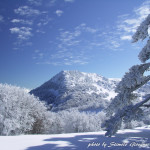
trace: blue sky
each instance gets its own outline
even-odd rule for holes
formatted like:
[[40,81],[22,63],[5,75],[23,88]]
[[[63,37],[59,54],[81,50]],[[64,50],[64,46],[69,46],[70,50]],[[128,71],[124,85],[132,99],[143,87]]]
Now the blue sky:
[[140,22],[150,13],[150,1],[145,0],[20,0],[2,0],[0,3],[0,56],[0,83],[6,83],[32,89],[40,85],[62,70],[78,70],[84,72],[95,73],[110,78],[121,78],[128,69],[133,65],[140,63],[137,56],[143,46],[142,42],[136,43],[135,44],[131,43],[131,38]]

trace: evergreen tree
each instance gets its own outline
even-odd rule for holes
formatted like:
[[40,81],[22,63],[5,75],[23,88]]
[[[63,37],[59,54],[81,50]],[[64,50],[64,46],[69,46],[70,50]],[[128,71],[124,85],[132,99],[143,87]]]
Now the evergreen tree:
[[111,136],[115,134],[121,127],[121,125],[123,121],[127,123],[136,118],[141,116],[143,111],[142,110],[143,107],[146,108],[150,107],[150,105],[146,103],[150,100],[150,93],[149,95],[145,95],[144,100],[135,104],[136,96],[134,92],[145,84],[150,80],[150,75],[146,76],[144,76],[145,71],[149,70],[150,64],[150,63],[145,63],[150,57],[150,38],[148,34],[148,30],[150,23],[150,15],[148,15],[148,16],[141,24],[138,28],[136,32],[132,38],[134,43],[140,40],[145,40],[143,39],[149,38],[146,45],[141,51],[139,54],[139,60],[144,64],[136,65],[132,66],[129,70],[124,76],[116,88],[116,91],[118,94],[112,101],[106,111],[107,111],[107,115],[109,119],[105,122],[106,130],[107,131],[105,135],[107,136]]

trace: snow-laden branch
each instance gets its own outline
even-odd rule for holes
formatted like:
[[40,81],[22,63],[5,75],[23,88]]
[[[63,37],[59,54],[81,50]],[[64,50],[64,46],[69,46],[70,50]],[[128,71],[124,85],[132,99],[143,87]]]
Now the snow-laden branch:
[[[132,101],[136,99],[136,97],[133,92],[140,88],[150,80],[150,75],[146,76],[144,76],[144,72],[148,70],[149,70],[150,64],[150,63],[144,63],[146,64],[136,65],[132,66],[129,70],[124,76],[121,81],[116,88],[116,91],[118,94],[112,101],[106,111],[107,112],[107,116],[111,118],[105,122],[106,130],[106,136],[110,136],[114,135],[121,126],[123,119],[127,123],[129,122],[136,117],[137,113],[141,115],[143,111],[142,112],[141,106],[145,107],[149,107],[150,105],[143,105],[150,100],[150,95],[146,95],[148,96],[142,101],[134,105]],[[141,24],[138,28],[136,32],[133,36],[133,42],[136,42],[140,40],[140,39],[143,40],[148,37],[148,29],[150,25],[150,15],[148,15],[148,16]],[[149,39],[146,45],[142,50],[139,55],[139,59],[143,62],[144,62],[150,58],[150,39]]]
[[144,40],[148,35],[148,28],[150,24],[150,15],[147,16],[147,17],[140,25],[137,29],[134,35],[132,36],[133,42],[136,42],[140,40]]
[[145,71],[147,71],[149,69],[150,65],[150,63],[145,63],[147,64],[136,65],[132,66],[129,70],[129,72],[127,72],[124,76],[121,81],[116,88],[116,92],[121,93],[119,92],[124,92],[126,90],[130,90],[132,92],[136,90],[140,87],[146,83],[150,80],[150,76],[145,76],[143,75]]
[[143,107],[150,107],[150,103],[148,106],[148,104],[144,104],[146,105],[143,105]]
[[116,133],[121,127],[122,121],[125,120],[127,122],[131,121],[135,116],[135,115],[140,109],[140,107],[145,106],[142,104],[144,104],[150,100],[150,94],[146,96],[145,100],[142,101],[133,106],[134,105],[130,105],[126,107],[124,107],[124,108],[120,110],[106,122],[106,131],[107,131],[105,135],[105,136],[109,136],[110,137]]
[[[133,42],[136,42],[140,40],[140,39],[143,40],[149,36],[148,29],[150,26],[150,15],[148,15],[148,16],[141,24],[138,28],[135,34],[132,36]],[[143,49],[141,51],[138,56],[140,61],[143,63],[149,59],[150,57],[150,38],[147,42],[147,43]]]
[[141,62],[145,63],[144,62],[150,58],[150,38],[147,42],[147,43],[141,51],[138,56],[141,61]]
[[130,68],[129,70],[130,71],[126,73],[116,88],[116,92],[120,93],[114,98],[109,106],[106,111],[107,111],[107,116],[111,116],[112,114],[117,112],[119,109],[123,109],[123,108],[132,104],[132,100],[136,99],[136,96],[132,93],[135,91],[139,88],[143,86],[145,84],[150,80],[150,74],[149,76],[145,76],[143,75],[145,71],[149,69],[150,65],[150,63],[145,63],[147,64],[136,65]]

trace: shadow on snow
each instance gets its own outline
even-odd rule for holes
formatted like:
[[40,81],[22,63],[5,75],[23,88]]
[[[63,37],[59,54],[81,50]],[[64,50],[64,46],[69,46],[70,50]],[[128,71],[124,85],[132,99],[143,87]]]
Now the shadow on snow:
[[[148,129],[134,129],[130,130],[127,130],[119,132],[118,133],[116,136],[109,138],[111,137],[105,137],[104,134],[99,133],[95,134],[90,133],[87,135],[76,135],[68,137],[55,137],[43,140],[46,142],[48,142],[47,144],[36,146],[30,147],[25,150],[104,150],[102,149],[108,150],[106,149],[113,150],[130,150],[128,149],[134,150],[138,150],[138,149],[142,150],[146,150],[150,149],[150,130]],[[122,145],[117,145],[120,144]]]

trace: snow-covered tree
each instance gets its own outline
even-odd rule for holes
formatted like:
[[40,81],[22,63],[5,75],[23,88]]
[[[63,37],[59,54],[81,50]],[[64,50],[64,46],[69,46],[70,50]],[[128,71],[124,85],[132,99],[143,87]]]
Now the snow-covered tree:
[[106,111],[107,111],[107,115],[109,119],[105,122],[106,130],[106,136],[111,136],[115,134],[121,127],[122,122],[123,122],[127,123],[136,118],[142,116],[142,112],[143,112],[141,108],[146,107],[146,108],[150,107],[150,105],[146,103],[150,100],[150,95],[145,95],[145,99],[140,102],[136,103],[134,102],[137,98],[137,96],[134,92],[145,84],[150,80],[150,75],[146,76],[144,75],[145,71],[149,70],[150,64],[150,63],[145,63],[150,57],[150,38],[148,34],[148,30],[150,23],[150,15],[148,15],[148,16],[141,24],[138,28],[136,32],[133,36],[132,38],[134,43],[140,40],[145,40],[143,39],[149,38],[146,45],[141,51],[138,56],[141,61],[144,64],[136,65],[132,66],[129,70],[124,76],[116,88],[116,91],[118,94],[112,101]]
[[101,125],[102,123],[105,119],[105,113],[103,112],[102,111],[97,113],[93,112],[81,112],[76,109],[73,109],[69,110],[64,110],[57,113],[60,117],[61,118],[63,123],[62,122],[64,132],[67,133],[71,133],[75,132],[73,133],[80,132],[91,132],[98,131],[102,130]]
[[0,84],[0,135],[12,135],[28,133],[45,133],[47,123],[49,122],[47,118],[50,117],[46,108],[43,102],[39,101],[39,99],[32,95],[31,95],[25,91],[27,90],[22,89],[22,88],[5,84]]

